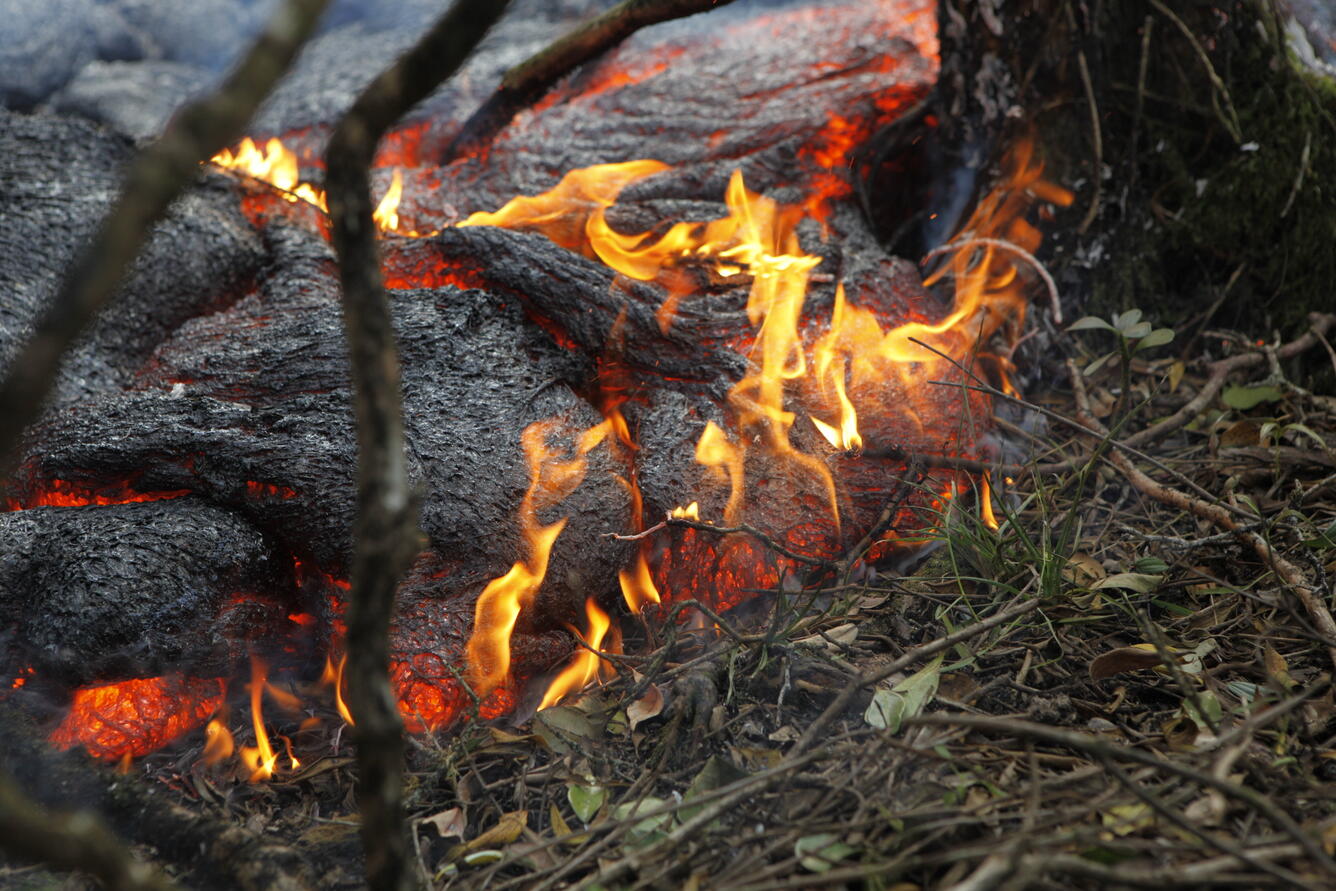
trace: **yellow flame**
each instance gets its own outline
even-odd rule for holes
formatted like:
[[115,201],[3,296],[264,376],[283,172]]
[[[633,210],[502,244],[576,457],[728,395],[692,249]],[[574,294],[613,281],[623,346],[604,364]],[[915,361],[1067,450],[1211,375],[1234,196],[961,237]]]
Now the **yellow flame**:
[[343,693],[344,687],[344,676],[348,655],[345,653],[340,656],[337,669],[327,654],[324,669],[320,680],[321,684],[331,686],[334,692],[335,703],[337,712],[345,723],[350,726],[355,726],[355,722],[345,701]]
[[[250,137],[245,137],[235,151],[225,148],[210,159],[210,163],[222,169],[237,172],[253,179],[270,184],[279,190],[283,198],[292,203],[303,201],[329,213],[325,191],[301,180],[298,157],[277,138],[270,138],[261,149]],[[400,172],[396,167],[390,187],[373,214],[373,219],[382,231],[397,231],[399,227],[397,210],[402,194],[402,178]]]
[[251,655],[251,679],[250,688],[251,714],[256,740],[256,747],[243,746],[239,750],[239,758],[250,772],[249,782],[258,782],[272,777],[278,756],[271,745],[264,725],[262,703],[262,698],[266,684],[267,668],[259,658]]
[[[572,661],[552,683],[548,688],[538,708],[542,710],[556,704],[568,695],[580,691],[597,676],[601,657],[587,649],[581,648]],[[601,609],[594,598],[589,597],[586,604],[588,630],[579,638],[596,651],[600,648],[611,624],[608,614]]]
[[979,498],[982,519],[989,528],[995,531],[999,529],[1000,525],[995,515],[992,503],[992,496],[989,472],[982,473]]
[[399,217],[397,211],[401,200],[403,187],[401,172],[396,168],[393,173],[391,184],[373,212],[373,219],[381,231],[397,231],[399,227]]
[[712,421],[709,421],[696,444],[695,461],[704,466],[715,468],[717,472],[726,477],[730,485],[730,494],[725,510],[725,522],[733,526],[740,520],[744,494],[744,450],[731,442],[721,428]]
[[687,519],[699,521],[699,503],[694,501],[685,507],[678,506],[673,508],[670,512],[671,517],[679,519]]
[[510,637],[519,614],[533,599],[545,578],[552,547],[565,525],[565,518],[548,525],[538,523],[537,514],[539,508],[562,501],[584,480],[586,456],[613,431],[613,423],[606,420],[581,434],[574,458],[563,460],[547,446],[546,437],[555,425],[552,421],[535,422],[526,427],[521,437],[529,469],[530,484],[522,501],[519,514],[521,532],[529,549],[526,558],[516,562],[508,572],[487,585],[476,604],[474,629],[466,648],[466,676],[475,693],[483,697],[505,682],[510,670]]
[[621,590],[625,601],[633,614],[639,614],[648,604],[657,604],[661,602],[661,596],[651,576],[647,560],[644,553],[640,551],[631,570],[621,570],[618,576]]

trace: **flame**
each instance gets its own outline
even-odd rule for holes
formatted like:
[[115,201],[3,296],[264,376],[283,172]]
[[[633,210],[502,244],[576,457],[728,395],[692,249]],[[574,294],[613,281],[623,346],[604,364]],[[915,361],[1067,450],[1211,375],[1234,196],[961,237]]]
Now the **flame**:
[[1001,527],[993,510],[990,478],[990,474],[986,472],[981,475],[979,500],[981,516],[984,522],[990,529],[996,531]]
[[344,684],[344,674],[347,662],[347,654],[343,653],[340,658],[336,669],[329,656],[326,656],[325,665],[321,680],[322,684],[332,686],[334,692],[336,708],[340,716],[348,726],[355,726],[355,722],[347,706],[343,696]]
[[700,521],[698,502],[694,501],[685,507],[678,506],[673,508],[669,514],[672,518],[683,519],[689,519],[695,521]]
[[396,168],[393,173],[391,184],[387,191],[373,212],[373,219],[378,227],[383,231],[397,231],[399,227],[399,217],[397,211],[401,200],[403,187],[401,172]]
[[632,569],[619,571],[618,577],[621,591],[629,609],[634,614],[638,614],[651,604],[661,603],[661,596],[653,580],[643,548],[638,553]]
[[233,736],[224,723],[218,717],[209,721],[205,731],[206,739],[202,759],[206,765],[212,766],[228,758],[233,754],[235,746]]
[[50,737],[51,744],[63,750],[82,745],[92,757],[109,762],[128,756],[141,757],[159,749],[204,723],[223,704],[224,680],[171,677],[154,677],[81,688],[75,691],[69,712]]
[[[300,180],[300,165],[297,156],[276,137],[269,139],[261,149],[250,137],[244,137],[235,151],[226,148],[211,158],[209,163],[223,170],[237,173],[272,186],[278,190],[282,198],[290,203],[305,202],[328,214],[328,205],[324,190]],[[402,179],[400,171],[395,168],[391,186],[373,213],[373,218],[381,231],[397,231],[399,227],[398,207],[402,193]]]
[[742,447],[731,442],[719,426],[709,421],[697,443],[695,455],[696,461],[704,466],[711,467],[726,477],[730,485],[730,494],[725,511],[725,522],[729,525],[734,525],[740,521],[744,491],[744,465],[745,453]]
[[[582,689],[596,677],[602,659],[598,654],[582,648],[567,667],[549,686],[538,708],[542,710],[558,703],[565,697]],[[579,638],[596,651],[600,648],[611,625],[610,617],[599,606],[594,598],[590,597],[586,602],[588,630]]]
[[251,716],[257,745],[253,747],[242,746],[239,750],[239,758],[250,772],[249,777],[250,782],[257,782],[271,778],[278,758],[270,743],[263,720],[262,697],[267,684],[267,667],[262,660],[252,654],[250,692]]
[[554,421],[536,422],[525,428],[521,438],[528,466],[530,482],[519,511],[520,528],[528,549],[527,557],[516,562],[506,574],[490,582],[480,596],[475,609],[474,629],[466,648],[467,678],[477,696],[485,696],[502,685],[510,673],[510,636],[520,612],[531,603],[545,578],[552,547],[565,525],[565,517],[545,526],[537,521],[537,513],[540,508],[558,503],[575,490],[583,480],[587,464],[586,456],[614,430],[612,422],[606,420],[581,434],[573,458],[564,459],[546,444],[547,437],[556,425]]

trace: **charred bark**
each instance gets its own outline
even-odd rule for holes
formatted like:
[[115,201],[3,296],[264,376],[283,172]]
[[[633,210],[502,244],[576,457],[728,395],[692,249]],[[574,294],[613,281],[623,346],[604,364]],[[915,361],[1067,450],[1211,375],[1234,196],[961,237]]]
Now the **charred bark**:
[[6,420],[0,430],[0,469],[8,471],[14,449],[25,428],[39,416],[68,345],[79,336],[116,289],[150,229],[198,174],[198,167],[236,137],[312,31],[328,0],[289,0],[278,11],[263,34],[216,95],[190,105],[176,117],[164,135],[133,163],[114,209],[103,219],[97,234],[66,273],[59,294],[39,318],[25,347],[10,363],[0,388],[0,416]]

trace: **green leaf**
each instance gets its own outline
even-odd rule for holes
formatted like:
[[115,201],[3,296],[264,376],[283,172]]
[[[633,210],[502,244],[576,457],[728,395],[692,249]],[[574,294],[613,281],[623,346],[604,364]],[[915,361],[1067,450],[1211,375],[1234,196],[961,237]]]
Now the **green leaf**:
[[1138,340],[1146,337],[1152,333],[1152,325],[1148,322],[1143,321],[1132,325],[1123,331],[1124,336],[1130,340]]
[[1133,571],[1137,573],[1154,574],[1163,574],[1168,570],[1169,566],[1164,560],[1156,557],[1147,557],[1136,560],[1133,566]]
[[1308,547],[1323,550],[1332,549],[1336,549],[1336,520],[1330,526],[1316,537],[1302,541],[1302,544]]
[[1115,328],[1121,332],[1125,333],[1142,319],[1143,311],[1137,308],[1133,308],[1115,317],[1113,323]]
[[821,873],[828,871],[832,866],[854,853],[855,849],[842,841],[833,833],[818,833],[800,838],[794,845],[795,856],[799,857],[802,867],[810,872]]
[[1221,399],[1224,404],[1236,410],[1248,410],[1264,402],[1275,402],[1283,399],[1283,392],[1276,386],[1231,386],[1226,388],[1222,394]]
[[1163,576],[1159,574],[1154,574],[1131,572],[1113,574],[1097,582],[1090,587],[1094,589],[1114,588],[1134,591],[1143,594],[1149,593],[1157,587],[1162,580]]
[[568,800],[576,816],[587,825],[606,800],[607,794],[603,787],[597,786],[569,785],[567,789]]
[[942,653],[926,666],[898,683],[891,689],[880,688],[874,693],[872,701],[865,712],[864,719],[870,726],[898,733],[905,718],[917,715],[931,701],[937,690],[940,678],[940,670],[946,654]]
[[1174,339],[1175,333],[1172,329],[1163,328],[1152,330],[1137,343],[1135,350],[1139,351],[1164,345],[1170,342]]
[[1118,352],[1110,352],[1098,358],[1086,366],[1083,371],[1083,375],[1090,376],[1094,374],[1110,360],[1118,356]]
[[[714,754],[707,762],[691,783],[683,796],[683,801],[691,801],[729,784],[748,776],[747,772],[742,770],[724,758]],[[685,822],[693,818],[705,805],[683,806],[679,811],[680,819]]]
[[1086,316],[1071,324],[1067,329],[1069,332],[1081,330],[1096,329],[1113,331],[1117,330],[1105,320],[1094,316]]
[[[626,837],[629,844],[637,847],[657,841],[666,836],[661,830],[671,823],[674,817],[673,813],[668,812],[638,820],[627,832]],[[654,797],[646,797],[640,801],[621,804],[613,808],[612,815],[615,820],[624,820],[633,818],[636,814],[656,810],[664,806],[667,801]]]

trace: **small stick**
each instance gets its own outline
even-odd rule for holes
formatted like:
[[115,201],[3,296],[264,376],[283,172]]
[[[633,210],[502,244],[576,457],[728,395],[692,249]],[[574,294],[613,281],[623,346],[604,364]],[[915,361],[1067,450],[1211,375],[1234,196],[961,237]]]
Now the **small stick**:
[[1014,253],[1032,266],[1043,281],[1049,293],[1053,319],[1056,324],[1063,324],[1063,317],[1058,290],[1055,281],[1042,263],[1031,253],[1020,246],[1002,239],[987,237],[972,237],[937,247],[925,254],[921,262],[925,262],[942,254],[978,246],[992,246]]

